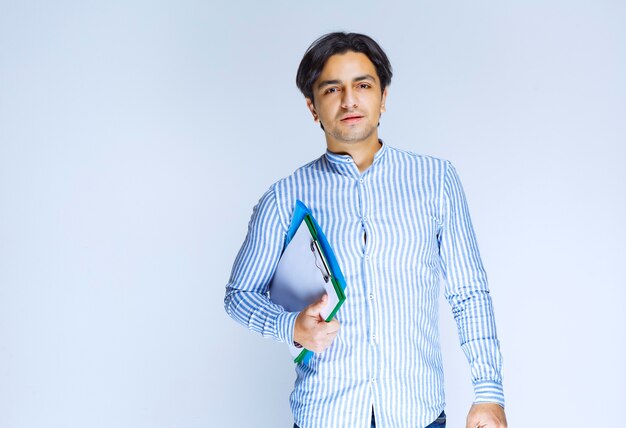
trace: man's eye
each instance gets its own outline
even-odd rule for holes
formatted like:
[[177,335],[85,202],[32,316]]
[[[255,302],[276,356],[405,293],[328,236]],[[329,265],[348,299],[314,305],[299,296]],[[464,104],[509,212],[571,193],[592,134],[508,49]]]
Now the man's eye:
[[366,83],[361,83],[357,86],[359,86],[359,88],[364,89],[368,89],[372,86],[370,84]]
[[328,94],[333,93],[338,91],[338,89],[336,88],[330,88],[328,89],[323,93]]

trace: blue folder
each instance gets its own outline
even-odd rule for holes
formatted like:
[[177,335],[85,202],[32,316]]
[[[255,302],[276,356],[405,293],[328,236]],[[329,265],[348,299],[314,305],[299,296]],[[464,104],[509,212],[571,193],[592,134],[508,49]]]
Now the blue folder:
[[[328,294],[327,304],[321,313],[326,322],[331,321],[345,300],[345,289],[346,283],[334,253],[321,228],[306,205],[298,200],[296,203],[290,227],[286,236],[284,249],[270,285],[270,299],[290,312],[298,312],[321,298],[323,294]],[[306,364],[314,353],[294,343],[288,345],[296,363]]]

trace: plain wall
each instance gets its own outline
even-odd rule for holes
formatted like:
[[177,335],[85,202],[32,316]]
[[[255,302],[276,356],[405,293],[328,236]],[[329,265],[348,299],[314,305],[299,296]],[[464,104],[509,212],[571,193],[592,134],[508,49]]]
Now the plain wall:
[[[491,288],[504,358],[504,382],[510,426],[552,427],[613,426],[624,396],[626,216],[626,149],[626,3],[617,1],[387,2],[350,1],[290,2],[242,2],[162,1],[58,2],[0,1],[0,426],[4,428],[61,427],[289,427],[292,422],[287,400],[295,377],[286,346],[254,335],[228,318],[223,309],[224,288],[254,205],[269,185],[325,151],[323,133],[313,122],[294,83],[297,64],[308,45],[321,34],[337,30],[364,32],[379,41],[390,57],[395,72],[379,134],[389,145],[452,160],[463,181]],[[473,397],[469,373],[446,302],[441,305],[449,427],[461,427]]]

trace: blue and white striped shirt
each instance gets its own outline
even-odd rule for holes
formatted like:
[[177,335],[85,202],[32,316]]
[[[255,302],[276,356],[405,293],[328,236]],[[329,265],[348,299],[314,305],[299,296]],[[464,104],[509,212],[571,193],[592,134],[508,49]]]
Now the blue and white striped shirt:
[[288,312],[268,299],[268,286],[282,251],[296,200],[301,200],[310,208],[333,248],[346,280],[346,301],[336,316],[341,328],[330,348],[314,356],[308,365],[296,365],[297,377],[290,401],[296,424],[303,428],[370,427],[372,406],[376,414],[377,427],[423,427],[434,421],[444,408],[443,372],[438,329],[438,298],[441,278],[445,281],[445,295],[451,306],[458,328],[462,348],[470,364],[476,402],[495,402],[504,405],[501,377],[501,359],[486,275],[480,258],[464,194],[456,172],[448,161],[399,150],[383,144],[375,155],[372,165],[361,174],[350,156],[329,152],[274,184],[263,196],[254,209],[245,241],[235,261],[226,292],[225,309],[234,319],[266,337],[291,343],[297,313]]

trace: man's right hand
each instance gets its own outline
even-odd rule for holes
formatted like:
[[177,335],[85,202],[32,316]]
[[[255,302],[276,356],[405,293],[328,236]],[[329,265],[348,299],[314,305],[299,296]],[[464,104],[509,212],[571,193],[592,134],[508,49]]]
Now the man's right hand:
[[328,298],[326,293],[320,300],[306,307],[296,318],[294,330],[294,341],[302,345],[303,347],[316,353],[320,353],[329,347],[337,334],[339,327],[339,322],[335,319],[329,322],[324,320],[320,313],[322,309],[326,304]]

